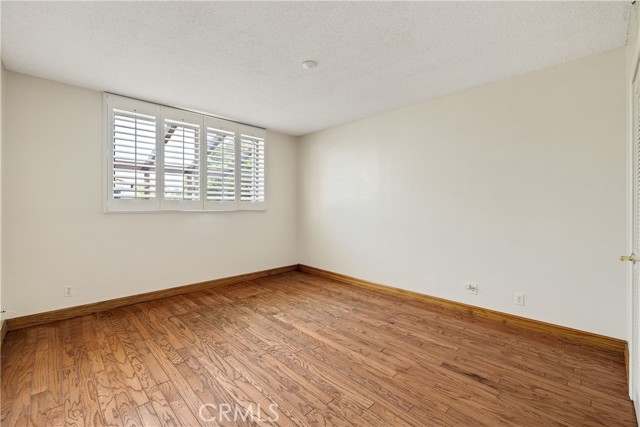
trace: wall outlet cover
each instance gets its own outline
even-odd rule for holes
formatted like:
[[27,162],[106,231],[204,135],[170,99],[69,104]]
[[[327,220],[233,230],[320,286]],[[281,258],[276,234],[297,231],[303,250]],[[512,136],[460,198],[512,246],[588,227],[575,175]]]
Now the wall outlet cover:
[[524,306],[525,304],[525,295],[522,293],[515,293],[514,296],[514,303],[517,305]]

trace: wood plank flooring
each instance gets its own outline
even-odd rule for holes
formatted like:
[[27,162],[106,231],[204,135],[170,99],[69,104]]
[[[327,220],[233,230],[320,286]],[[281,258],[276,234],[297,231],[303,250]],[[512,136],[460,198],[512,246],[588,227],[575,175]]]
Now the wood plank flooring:
[[627,396],[624,356],[590,347],[567,344],[553,338],[420,303],[357,288],[302,273],[294,272],[230,286],[183,295],[44,325],[9,332],[1,351],[1,426],[411,426],[636,426],[633,407]]

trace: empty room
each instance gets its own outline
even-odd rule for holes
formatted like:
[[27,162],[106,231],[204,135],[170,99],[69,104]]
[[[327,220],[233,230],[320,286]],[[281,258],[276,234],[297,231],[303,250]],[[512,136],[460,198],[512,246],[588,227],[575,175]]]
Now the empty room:
[[521,427],[637,426],[640,386],[640,5],[630,1],[414,2],[9,1],[0,1],[0,312],[0,424],[4,426],[200,426]]

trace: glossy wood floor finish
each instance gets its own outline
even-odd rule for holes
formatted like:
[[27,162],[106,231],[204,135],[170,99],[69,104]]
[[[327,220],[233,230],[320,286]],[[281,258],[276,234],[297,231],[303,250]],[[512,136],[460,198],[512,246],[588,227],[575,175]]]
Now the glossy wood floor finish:
[[[303,274],[294,272],[249,282],[126,307],[47,325],[9,332],[2,350],[2,426],[136,426],[262,425],[295,426],[528,426],[636,426],[633,407],[627,396],[623,356],[584,346],[570,345],[548,337],[465,315]],[[218,414],[209,406],[203,413],[208,422],[199,419],[199,408],[204,404],[224,404],[246,417],[231,417],[224,406]],[[277,404],[278,422],[269,421],[271,403]],[[254,411],[256,419],[247,418],[245,408]],[[261,405],[262,422],[257,419],[257,404]]]

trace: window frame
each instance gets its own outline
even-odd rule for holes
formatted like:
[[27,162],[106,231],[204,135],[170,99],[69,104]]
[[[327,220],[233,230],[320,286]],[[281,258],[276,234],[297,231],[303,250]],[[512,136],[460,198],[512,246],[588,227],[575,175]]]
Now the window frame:
[[[103,213],[122,212],[126,213],[145,212],[206,212],[252,210],[266,210],[266,178],[267,134],[266,129],[238,123],[202,113],[152,103],[105,92],[103,96],[104,119],[103,124],[103,135],[105,151],[103,166]],[[146,200],[134,199],[115,199],[113,189],[114,109],[155,117],[156,123],[156,154],[155,165],[156,181],[155,198]],[[200,126],[200,157],[199,161],[200,185],[200,199],[196,201],[192,200],[171,200],[166,198],[165,177],[166,166],[165,161],[164,126],[165,120],[180,121],[180,118],[187,123]],[[233,133],[234,153],[234,201],[208,200],[208,128],[218,129],[224,132]],[[264,192],[263,201],[257,202],[241,201],[241,153],[242,147],[241,134],[250,135],[264,140],[264,162],[263,166],[264,182]]]

